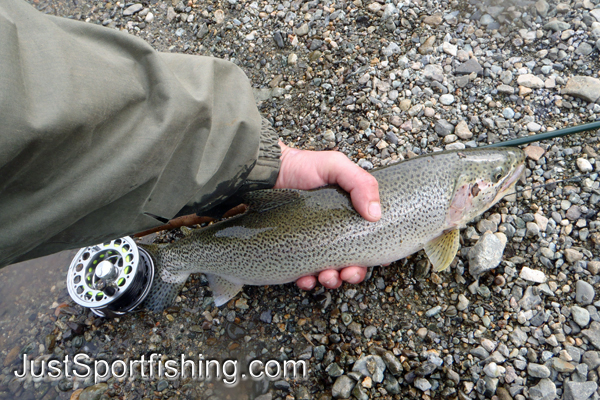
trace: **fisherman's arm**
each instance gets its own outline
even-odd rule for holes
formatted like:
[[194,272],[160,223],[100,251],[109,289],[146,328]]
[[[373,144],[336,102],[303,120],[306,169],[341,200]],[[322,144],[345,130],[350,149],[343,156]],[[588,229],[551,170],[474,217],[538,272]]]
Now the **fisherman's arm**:
[[[220,203],[245,191],[272,187],[279,173],[279,150],[276,133],[260,118],[247,77],[232,63],[212,58],[155,52],[145,41],[128,34],[92,24],[44,15],[21,0],[4,0],[0,6],[0,111],[4,131],[0,138],[0,214],[4,218],[0,230],[0,266],[68,249],[90,245],[155,227],[177,215],[214,210]],[[370,202],[378,199],[375,185],[362,186],[368,174],[339,153],[327,152],[317,156],[303,152],[303,157],[282,157],[299,162],[305,166],[290,174],[284,165],[276,187],[313,187],[335,182],[351,193],[353,202],[358,211],[369,220],[378,219],[368,212]],[[337,271],[324,271],[319,278],[328,288],[340,285]],[[342,271],[342,278],[350,274],[349,280],[361,281],[352,267]],[[300,280],[299,286],[309,288],[316,281],[312,277]]]
[[0,144],[0,266],[66,249],[99,243],[111,238],[132,234],[159,225],[189,207],[202,203],[204,209],[210,208],[238,191],[272,187],[277,177],[280,153],[275,132],[264,124],[256,107],[248,79],[235,64],[213,58],[155,52],[146,42],[129,34],[92,24],[44,15],[21,0],[5,0],[0,3],[0,117],[2,124]]

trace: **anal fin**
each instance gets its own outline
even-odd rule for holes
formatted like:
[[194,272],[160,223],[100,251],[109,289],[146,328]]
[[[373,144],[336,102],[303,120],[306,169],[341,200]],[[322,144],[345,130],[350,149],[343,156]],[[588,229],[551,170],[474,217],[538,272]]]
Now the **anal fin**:
[[459,229],[454,229],[443,234],[427,243],[424,248],[427,255],[433,266],[434,271],[437,272],[444,270],[448,267],[455,257],[459,247]]
[[223,277],[218,275],[210,274],[205,274],[209,282],[211,290],[212,290],[215,304],[218,307],[226,303],[240,292],[244,286],[243,283],[234,282]]
[[155,276],[149,293],[143,303],[142,307],[155,312],[161,312],[166,308],[172,305],[176,297],[181,291],[190,274],[186,272],[172,271],[158,263],[155,266]]

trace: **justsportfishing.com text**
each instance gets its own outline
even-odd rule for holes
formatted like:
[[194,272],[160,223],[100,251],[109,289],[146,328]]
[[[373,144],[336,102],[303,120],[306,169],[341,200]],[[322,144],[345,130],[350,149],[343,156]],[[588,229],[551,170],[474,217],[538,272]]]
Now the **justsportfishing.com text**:
[[150,379],[165,378],[171,380],[190,378],[200,381],[220,380],[228,385],[234,385],[240,381],[250,379],[257,380],[267,379],[272,380],[287,379],[300,380],[305,379],[308,375],[308,363],[304,360],[295,361],[291,360],[272,360],[264,361],[255,359],[243,364],[239,360],[229,359],[225,360],[205,359],[201,353],[196,359],[188,358],[183,354],[177,358],[167,358],[158,353],[151,353],[147,359],[143,354],[139,359],[104,361],[106,360],[92,360],[88,355],[81,353],[70,357],[66,355],[62,360],[56,359],[35,361],[27,359],[27,354],[23,355],[22,363],[13,373],[18,378],[24,378],[30,375],[35,379],[47,380],[52,379],[73,378],[86,379],[92,376],[95,383],[103,382],[112,377],[119,378],[139,377],[143,379]]

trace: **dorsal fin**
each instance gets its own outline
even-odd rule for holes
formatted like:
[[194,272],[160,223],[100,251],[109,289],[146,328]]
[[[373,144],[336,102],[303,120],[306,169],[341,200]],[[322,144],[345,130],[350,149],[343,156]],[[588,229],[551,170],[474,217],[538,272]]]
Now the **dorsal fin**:
[[259,190],[246,193],[242,196],[244,201],[249,207],[250,211],[261,213],[281,206],[299,201],[301,197],[301,191],[293,189],[266,189],[264,190]]

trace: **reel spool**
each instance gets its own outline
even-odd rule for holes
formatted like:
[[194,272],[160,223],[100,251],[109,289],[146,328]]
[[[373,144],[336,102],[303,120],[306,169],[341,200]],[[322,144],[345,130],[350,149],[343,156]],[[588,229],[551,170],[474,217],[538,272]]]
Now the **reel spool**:
[[70,265],[67,277],[67,288],[72,299],[80,305],[91,309],[93,313],[101,317],[115,317],[132,311],[145,299],[149,292],[154,276],[154,263],[148,252],[138,246],[131,237],[124,237],[101,244],[80,249]]

